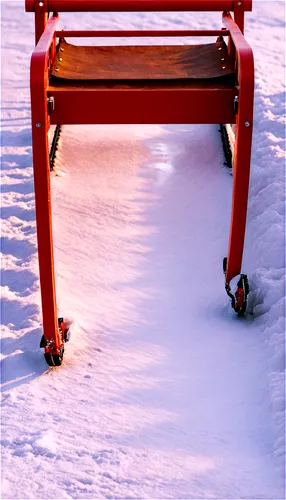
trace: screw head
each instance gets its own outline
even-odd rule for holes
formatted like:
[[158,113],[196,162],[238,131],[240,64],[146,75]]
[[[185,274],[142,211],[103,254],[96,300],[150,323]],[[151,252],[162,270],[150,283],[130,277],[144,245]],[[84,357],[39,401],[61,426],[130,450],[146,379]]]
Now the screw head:
[[60,57],[59,60],[61,63],[63,59]]
[[39,2],[39,6],[42,7],[43,7],[44,3],[43,5],[43,2]]
[[36,123],[36,128],[40,128],[41,127],[41,123],[39,122]]
[[241,4],[240,0],[237,4],[239,7]]
[[249,127],[250,126],[250,122],[247,121],[244,123],[245,127]]

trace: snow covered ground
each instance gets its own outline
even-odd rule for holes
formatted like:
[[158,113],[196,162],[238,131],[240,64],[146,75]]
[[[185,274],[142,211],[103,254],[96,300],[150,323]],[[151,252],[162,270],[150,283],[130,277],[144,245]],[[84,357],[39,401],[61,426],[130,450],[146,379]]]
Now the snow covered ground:
[[[39,347],[41,325],[31,151],[29,88],[29,62],[33,44],[33,15],[24,13],[24,1],[1,2],[2,50],[2,352],[1,368],[2,380],[2,499],[134,498],[284,499],[284,411],[285,407],[284,358],[284,275],[285,55],[285,2],[256,2],[246,21],[246,36],[254,49],[256,65],[256,92],[252,171],[247,235],[243,270],[249,274],[251,289],[249,313],[244,321],[234,316],[224,292],[221,264],[227,248],[232,179],[224,165],[219,135],[215,126],[184,126],[64,127],[53,182],[53,199],[58,305],[61,313],[73,318],[72,340],[67,346],[63,366],[48,370]],[[66,15],[62,27],[125,28],[205,28],[220,25],[219,14]]]

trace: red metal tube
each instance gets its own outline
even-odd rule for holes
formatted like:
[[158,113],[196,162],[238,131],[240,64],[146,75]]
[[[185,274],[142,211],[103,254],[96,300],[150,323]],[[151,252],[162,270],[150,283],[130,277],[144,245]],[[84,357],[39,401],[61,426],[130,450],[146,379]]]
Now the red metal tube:
[[48,114],[46,89],[48,85],[48,71],[49,53],[54,41],[58,16],[54,16],[48,21],[44,33],[41,37],[32,55],[31,62],[31,99],[34,179],[38,249],[41,293],[42,302],[43,328],[45,340],[56,355],[61,346],[61,342],[58,327],[54,269],[51,198],[48,137],[48,131],[50,124]]
[[42,12],[44,13],[35,13],[35,45],[37,45],[37,44],[45,30],[45,29],[48,19],[49,14],[46,12]]
[[[177,11],[233,11],[238,0],[44,0],[25,0],[26,11],[31,12],[39,11],[40,8],[45,9],[51,12],[105,12],[128,12]],[[252,0],[239,0],[243,5],[243,10],[251,10],[252,6]]]
[[232,278],[240,273],[243,254],[247,211],[250,168],[253,121],[254,77],[254,62],[252,49],[246,41],[243,35],[229,13],[223,13],[223,20],[224,24],[229,31],[234,44],[238,66],[238,82],[239,86],[238,103],[238,112],[236,120],[236,135],[234,171],[234,180],[230,234],[226,274],[226,283],[229,283]]
[[77,31],[63,30],[61,31],[56,31],[56,36],[59,38],[68,37],[81,38],[88,37],[86,38],[97,37],[112,37],[116,38],[125,37],[182,37],[205,36],[229,36],[229,30],[175,30],[171,31],[161,30],[111,30],[85,31]]
[[252,11],[252,1],[254,0],[244,0],[243,3],[244,12],[245,11]]

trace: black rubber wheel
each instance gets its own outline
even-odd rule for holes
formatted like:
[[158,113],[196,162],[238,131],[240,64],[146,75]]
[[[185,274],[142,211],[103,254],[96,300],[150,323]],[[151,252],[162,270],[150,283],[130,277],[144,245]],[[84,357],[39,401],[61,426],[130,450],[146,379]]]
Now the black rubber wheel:
[[49,352],[48,353],[44,353],[44,356],[46,361],[49,366],[59,366],[63,363],[64,348],[62,347],[59,354],[53,355]]
[[227,266],[227,258],[226,256],[223,260],[223,270],[224,274],[226,274]]

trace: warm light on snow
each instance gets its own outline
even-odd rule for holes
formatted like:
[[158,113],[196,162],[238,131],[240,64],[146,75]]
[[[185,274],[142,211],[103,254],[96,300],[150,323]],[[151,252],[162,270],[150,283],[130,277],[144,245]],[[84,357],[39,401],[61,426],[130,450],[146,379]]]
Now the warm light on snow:
[[[41,323],[31,148],[29,85],[29,67],[34,38],[34,15],[25,13],[23,2],[2,2],[2,284],[2,350],[1,361],[2,389],[2,499],[10,499],[200,499],[284,499],[284,423],[285,247],[284,234],[285,212],[285,109],[284,94],[285,32],[284,2],[254,2],[254,11],[246,15],[246,37],[254,49],[256,68],[255,119],[248,221],[243,269],[250,277],[249,315],[241,320],[234,315],[224,291],[222,260],[227,250],[233,176],[225,166],[218,126],[85,126],[63,127],[52,180],[53,214],[59,316],[64,314],[72,323],[72,336],[61,368],[48,369],[40,349]],[[221,28],[220,14],[88,14],[63,14],[61,27],[73,29]]]

